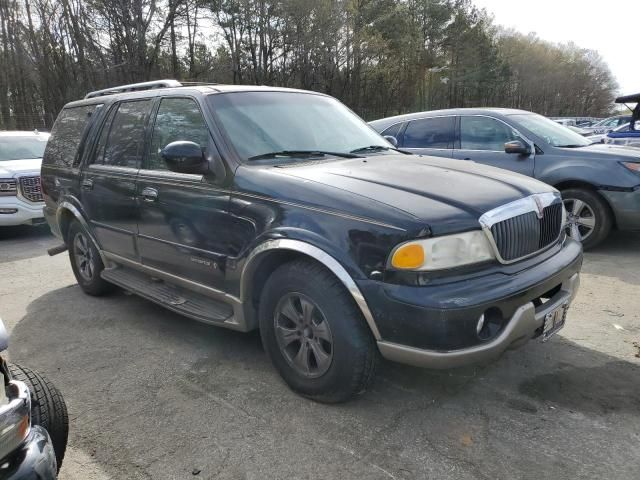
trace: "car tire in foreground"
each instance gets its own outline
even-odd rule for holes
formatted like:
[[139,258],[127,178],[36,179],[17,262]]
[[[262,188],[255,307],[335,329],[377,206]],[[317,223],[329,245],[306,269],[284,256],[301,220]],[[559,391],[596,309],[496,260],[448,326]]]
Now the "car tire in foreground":
[[364,393],[374,377],[378,356],[377,346],[374,339],[354,301],[337,278],[321,265],[309,260],[297,260],[280,266],[269,278],[262,292],[259,307],[260,329],[263,345],[274,366],[292,390],[313,400],[326,403],[336,403],[345,401],[357,394]]
[[576,240],[580,241],[585,249],[590,249],[601,243],[608,235],[612,227],[613,221],[611,210],[602,198],[595,192],[587,189],[571,188],[562,191],[562,196],[565,207],[567,211],[567,233]]
[[67,242],[72,269],[78,283],[84,292],[90,295],[97,296],[103,295],[114,290],[115,286],[102,278],[100,274],[104,269],[104,265],[97,249],[90,237],[78,221],[74,220],[71,224],[67,236]]
[[66,449],[68,437],[68,417],[66,404],[60,392],[48,379],[26,367],[16,364],[9,364],[8,368],[13,379],[24,382],[28,387],[32,395],[31,410],[31,424],[43,427],[49,433],[55,454],[58,472],[62,464]]

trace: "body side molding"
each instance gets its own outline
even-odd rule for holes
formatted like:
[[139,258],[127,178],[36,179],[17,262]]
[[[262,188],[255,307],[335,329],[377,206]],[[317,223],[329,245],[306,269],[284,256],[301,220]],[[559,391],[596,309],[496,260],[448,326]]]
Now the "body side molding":
[[241,283],[240,298],[243,303],[250,301],[246,298],[252,274],[259,263],[255,260],[266,252],[273,250],[289,250],[302,253],[318,261],[331,271],[340,280],[350,293],[363,315],[373,335],[376,340],[381,340],[381,336],[369,307],[362,293],[350,275],[342,265],[333,257],[320,248],[306,242],[292,239],[275,239],[265,241],[253,249],[248,256],[241,273]]

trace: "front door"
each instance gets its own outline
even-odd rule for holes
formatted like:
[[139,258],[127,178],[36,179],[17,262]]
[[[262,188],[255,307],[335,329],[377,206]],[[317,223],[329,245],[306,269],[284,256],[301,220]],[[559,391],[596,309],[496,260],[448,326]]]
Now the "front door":
[[151,135],[149,154],[138,176],[137,193],[140,209],[138,243],[143,264],[177,276],[221,290],[228,247],[224,240],[226,219],[228,215],[229,192],[215,183],[216,179],[208,175],[175,173],[168,170],[159,152],[168,144],[177,141],[191,141],[200,145],[208,157],[215,147],[197,101],[190,97],[165,97],[160,100]]
[[492,117],[477,115],[479,116],[460,116],[459,143],[453,151],[453,158],[464,160],[470,160],[475,162],[513,171],[524,175],[533,176],[534,168],[534,151],[530,155],[506,154],[504,144],[510,141],[518,140],[529,144],[515,129],[503,122]]
[[135,242],[137,230],[138,212],[135,187],[137,174],[142,162],[144,147],[145,130],[152,104],[151,100],[126,101],[112,106],[102,127],[97,144],[81,177],[81,200],[101,249],[134,260],[138,257]]

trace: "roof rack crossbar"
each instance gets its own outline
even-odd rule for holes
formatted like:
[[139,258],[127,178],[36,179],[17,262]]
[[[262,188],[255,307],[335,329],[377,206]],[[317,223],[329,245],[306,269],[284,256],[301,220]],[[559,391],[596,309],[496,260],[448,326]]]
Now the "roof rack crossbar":
[[180,87],[184,85],[176,80],[168,79],[166,80],[162,80],[145,82],[125,85],[113,87],[88,93],[84,99],[88,99],[108,95],[127,92],[149,90],[151,89],[162,88]]

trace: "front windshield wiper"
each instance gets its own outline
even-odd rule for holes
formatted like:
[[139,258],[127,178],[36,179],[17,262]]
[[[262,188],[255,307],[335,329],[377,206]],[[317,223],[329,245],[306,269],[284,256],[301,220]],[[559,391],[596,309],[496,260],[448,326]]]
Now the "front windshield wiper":
[[380,145],[372,145],[370,146],[361,147],[350,151],[350,153],[358,153],[371,152],[384,151],[393,150],[405,154],[411,154],[409,152],[392,147]]
[[280,151],[270,152],[253,156],[248,158],[249,161],[255,160],[275,158],[280,156],[285,157],[299,157],[303,156],[307,157],[316,156],[333,156],[347,158],[359,158],[360,156],[353,153],[337,152],[318,150],[284,150]]
[[588,145],[576,144],[569,144],[565,145],[560,145],[557,147],[562,148],[579,148],[587,146]]

